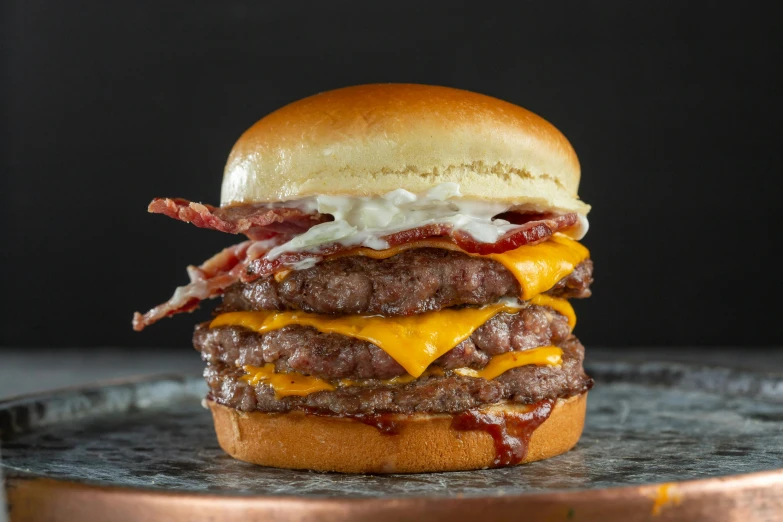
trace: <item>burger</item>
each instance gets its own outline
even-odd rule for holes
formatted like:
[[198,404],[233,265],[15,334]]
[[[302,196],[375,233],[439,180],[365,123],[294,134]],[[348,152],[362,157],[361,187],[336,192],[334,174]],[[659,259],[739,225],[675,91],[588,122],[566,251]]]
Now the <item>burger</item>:
[[521,107],[481,94],[437,86],[387,84],[355,86],[318,94],[277,109],[247,130],[234,145],[225,167],[219,207],[177,199],[153,199],[148,210],[201,227],[247,237],[199,265],[187,267],[190,280],[166,302],[132,319],[138,331],[162,318],[197,308],[203,300],[221,297],[212,319],[196,326],[192,342],[206,364],[204,374],[209,390],[205,402],[212,414],[219,444],[233,458],[265,466],[356,473],[428,472],[509,466],[552,457],[572,449],[583,431],[587,393],[593,382],[583,371],[584,348],[573,334],[576,318],[568,299],[589,297],[593,266],[587,249],[578,242],[586,232],[588,206],[577,197],[581,168],[571,144],[553,125]]

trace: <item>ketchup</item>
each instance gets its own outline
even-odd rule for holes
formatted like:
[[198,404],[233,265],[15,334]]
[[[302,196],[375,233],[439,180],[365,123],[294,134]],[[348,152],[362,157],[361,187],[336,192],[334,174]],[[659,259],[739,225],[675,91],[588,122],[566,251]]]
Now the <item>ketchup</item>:
[[365,424],[375,427],[384,435],[398,435],[405,420],[400,420],[399,415],[389,414],[372,414],[370,415],[357,415],[351,417]]
[[[534,431],[549,418],[554,404],[553,400],[544,400],[534,404],[527,412],[483,412],[479,410],[470,410],[454,415],[451,426],[454,430],[465,431],[481,430],[489,434],[494,442],[496,453],[492,466],[499,467],[513,465],[522,461],[527,456],[529,441]],[[385,435],[398,435],[406,421],[404,415],[387,413],[377,414],[336,414],[312,408],[303,408],[308,415],[329,417],[348,418],[372,426]]]
[[358,421],[371,426],[379,430],[383,435],[399,435],[402,426],[406,421],[401,415],[389,413],[377,414],[337,414],[316,409],[317,408],[309,408],[305,407],[304,410],[306,414],[315,416],[345,418]]
[[455,415],[452,421],[452,428],[456,430],[480,430],[490,434],[494,441],[496,453],[493,462],[493,467],[499,467],[513,465],[522,461],[527,455],[529,442],[533,432],[550,416],[554,402],[550,400],[544,400],[533,405],[531,410],[523,413],[511,412],[502,412],[496,413],[471,410]]

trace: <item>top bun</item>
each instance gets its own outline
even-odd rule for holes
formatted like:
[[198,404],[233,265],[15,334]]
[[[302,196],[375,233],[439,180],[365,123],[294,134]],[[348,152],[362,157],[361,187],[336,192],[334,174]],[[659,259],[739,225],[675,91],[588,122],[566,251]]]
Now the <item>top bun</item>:
[[580,165],[571,144],[553,125],[526,109],[485,95],[444,87],[409,84],[377,84],[351,87],[321,93],[289,104],[264,117],[243,134],[232,149],[225,169],[221,197],[222,206],[247,203],[277,202],[320,195],[375,196],[400,188],[419,194],[442,182],[457,182],[464,197],[502,201],[538,210],[560,210],[587,213],[589,206],[579,200],[577,194],[580,177]]

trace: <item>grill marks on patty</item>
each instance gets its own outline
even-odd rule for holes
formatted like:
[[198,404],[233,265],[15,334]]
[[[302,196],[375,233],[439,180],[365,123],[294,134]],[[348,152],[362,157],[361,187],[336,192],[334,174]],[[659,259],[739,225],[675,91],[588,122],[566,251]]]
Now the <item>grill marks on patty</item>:
[[[300,310],[322,314],[361,314],[395,316],[405,316],[461,305],[477,306],[494,303],[503,297],[515,297],[520,295],[519,283],[505,267],[494,260],[436,248],[422,248],[403,252],[395,256],[381,260],[360,256],[350,256],[320,263],[308,269],[293,272],[280,283],[270,276],[248,283],[237,283],[226,290],[219,312],[250,310]],[[593,263],[586,259],[569,275],[556,284],[548,293],[559,297],[574,298],[589,297]]]
[[508,402],[530,404],[545,399],[565,398],[587,392],[592,386],[592,381],[583,371],[584,348],[574,336],[561,344],[563,351],[563,363],[561,367],[539,366],[526,366],[512,369],[492,380],[451,375],[423,377],[405,385],[387,385],[379,382],[311,394],[303,397],[293,396],[276,399],[271,388],[263,384],[253,386],[240,379],[244,374],[243,370],[218,362],[209,363],[203,374],[210,388],[209,398],[221,404],[243,411],[284,412],[299,408],[315,409],[340,415],[382,413],[455,413],[489,404]]
[[[221,363],[237,367],[246,365],[261,366],[267,363],[274,363],[278,372],[297,372],[326,379],[386,379],[407,374],[404,368],[385,352],[372,343],[335,333],[323,333],[314,328],[305,326],[290,326],[261,334],[237,326],[224,326],[210,329],[207,322],[196,327],[193,340],[195,348],[202,353],[202,358],[209,363]],[[511,351],[516,351],[549,345],[558,345],[570,337],[570,329],[566,318],[548,307],[529,306],[514,314],[500,313],[475,330],[470,337],[432,363],[446,370],[465,367],[480,369],[487,365],[491,356]]]

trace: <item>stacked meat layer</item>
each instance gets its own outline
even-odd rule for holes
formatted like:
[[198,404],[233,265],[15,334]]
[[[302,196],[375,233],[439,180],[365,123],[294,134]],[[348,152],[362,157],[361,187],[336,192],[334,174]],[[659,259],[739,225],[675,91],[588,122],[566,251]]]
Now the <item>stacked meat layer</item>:
[[[500,312],[475,329],[469,337],[435,360],[425,374],[408,382],[400,382],[408,373],[395,359],[373,343],[342,334],[322,332],[311,326],[292,325],[261,333],[239,326],[197,326],[193,344],[208,364],[205,374],[214,401],[241,410],[275,412],[304,408],[339,414],[398,413],[453,413],[505,401],[527,403],[578,395],[588,390],[593,382],[583,372],[584,349],[571,331],[567,317],[549,307],[523,302],[518,310]],[[290,272],[284,277],[266,276],[247,283],[237,283],[227,289],[218,313],[267,310],[297,310],[324,315],[377,315],[393,317],[436,312],[444,308],[480,307],[522,295],[519,282],[506,267],[494,260],[443,249],[422,248],[406,251],[385,259],[351,256],[321,262],[310,268]],[[509,369],[493,379],[465,375],[464,369],[482,370],[496,355],[554,345],[562,349],[561,365],[528,365]],[[310,376],[329,382],[334,389],[299,395],[280,396],[268,383],[247,380],[245,368],[273,364],[275,373],[293,373]],[[589,297],[593,263],[588,258],[546,292],[550,296],[562,298]]]

